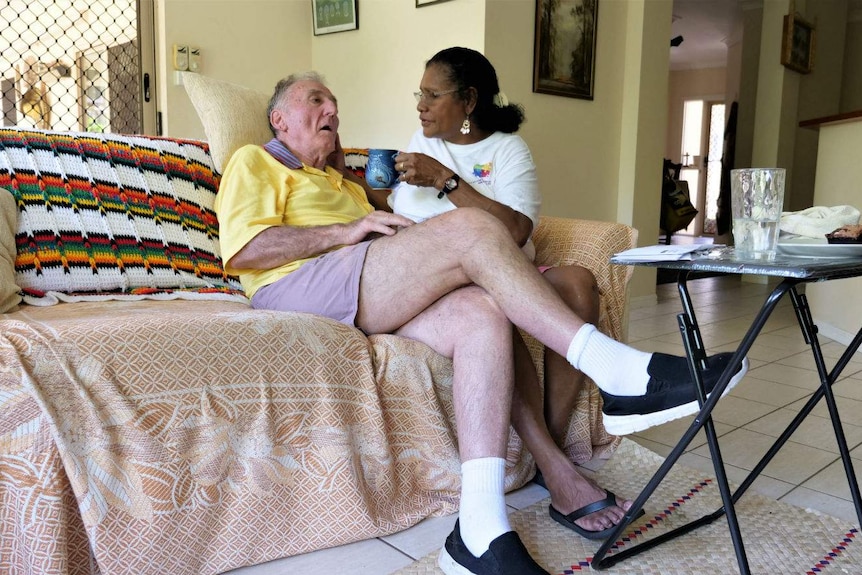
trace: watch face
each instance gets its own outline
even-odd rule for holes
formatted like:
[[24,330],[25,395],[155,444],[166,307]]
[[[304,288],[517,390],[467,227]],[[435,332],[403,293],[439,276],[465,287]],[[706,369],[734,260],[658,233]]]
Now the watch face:
[[457,187],[460,179],[456,176],[446,179],[441,190],[437,196],[438,199],[442,199],[443,197],[447,195]]

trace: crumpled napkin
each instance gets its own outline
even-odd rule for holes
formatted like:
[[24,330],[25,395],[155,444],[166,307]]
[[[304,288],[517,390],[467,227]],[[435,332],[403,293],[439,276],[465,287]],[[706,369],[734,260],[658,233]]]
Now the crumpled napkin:
[[846,205],[839,206],[816,206],[796,212],[782,212],[779,227],[781,232],[805,237],[820,238],[840,227],[846,225],[858,224],[860,219],[860,210],[852,206]]

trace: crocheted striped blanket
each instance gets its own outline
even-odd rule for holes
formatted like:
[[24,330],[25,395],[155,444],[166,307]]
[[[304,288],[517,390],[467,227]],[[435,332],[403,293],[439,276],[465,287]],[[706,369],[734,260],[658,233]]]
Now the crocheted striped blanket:
[[0,185],[13,193],[18,207],[15,267],[17,285],[22,288],[26,303],[48,305],[61,301],[104,299],[245,299],[239,282],[225,273],[218,244],[218,225],[213,206],[219,180],[206,143],[193,141],[142,136],[8,129],[0,129]]

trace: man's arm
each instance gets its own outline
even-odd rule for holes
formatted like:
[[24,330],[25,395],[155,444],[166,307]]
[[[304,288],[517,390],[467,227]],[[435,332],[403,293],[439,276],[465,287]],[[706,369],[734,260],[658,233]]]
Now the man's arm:
[[380,211],[376,211],[364,217],[346,224],[335,224],[322,226],[302,227],[283,225],[270,227],[258,234],[230,259],[229,266],[234,269],[271,269],[297,260],[315,256],[337,246],[357,244],[371,234],[394,235],[398,228],[412,225],[412,221],[402,216]]

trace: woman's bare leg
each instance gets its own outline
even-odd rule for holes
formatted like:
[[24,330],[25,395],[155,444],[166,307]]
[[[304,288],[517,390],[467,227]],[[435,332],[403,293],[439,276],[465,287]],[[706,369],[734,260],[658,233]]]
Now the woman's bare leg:
[[[538,377],[527,347],[517,330],[514,334],[515,384],[512,402],[512,424],[533,456],[537,466],[542,472],[549,490],[554,508],[566,515],[586,505],[606,498],[605,491],[583,475],[561,450],[550,434],[543,415],[543,405]],[[631,500],[618,500],[619,506],[608,507],[576,521],[582,528],[592,531],[599,531],[618,523],[631,505]]]
[[[572,367],[565,357],[547,348],[545,352],[544,403],[544,413],[549,431],[557,445],[562,448],[576,403],[586,377],[583,373]],[[588,270],[580,266],[562,266],[549,269],[543,275],[551,284],[567,305],[581,318],[588,323],[598,326],[599,316],[599,290],[594,275]]]

